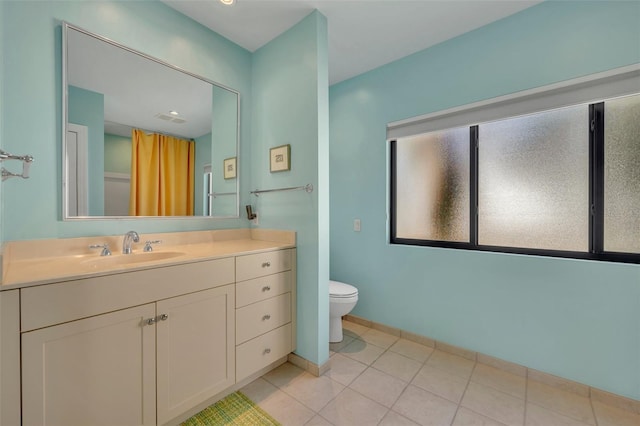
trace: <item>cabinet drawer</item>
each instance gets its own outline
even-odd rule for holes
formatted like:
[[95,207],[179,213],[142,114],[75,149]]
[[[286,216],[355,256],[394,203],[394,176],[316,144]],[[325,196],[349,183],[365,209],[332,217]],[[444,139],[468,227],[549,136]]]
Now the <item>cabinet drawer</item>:
[[290,292],[285,294],[253,304],[244,307],[236,310],[236,344],[239,344],[279,327],[291,321],[291,301]]
[[242,281],[259,277],[273,274],[291,269],[291,250],[280,250],[236,257],[236,281]]
[[285,356],[291,352],[291,323],[267,333],[241,345],[236,348],[236,382],[238,382],[255,372],[275,361]]
[[288,271],[280,273],[241,282],[236,284],[236,307],[241,307],[289,292],[291,291],[292,285],[292,272]]
[[21,289],[21,330],[26,331],[100,314],[206,289],[234,283],[234,258],[226,258],[157,268],[78,280]]

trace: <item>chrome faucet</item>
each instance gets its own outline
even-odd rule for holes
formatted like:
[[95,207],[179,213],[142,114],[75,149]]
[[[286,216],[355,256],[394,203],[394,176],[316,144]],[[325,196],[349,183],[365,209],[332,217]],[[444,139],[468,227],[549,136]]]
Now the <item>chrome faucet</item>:
[[132,242],[139,242],[139,234],[135,231],[129,231],[124,235],[123,244],[123,248],[122,253],[125,254],[131,254],[132,252],[132,247],[131,249]]

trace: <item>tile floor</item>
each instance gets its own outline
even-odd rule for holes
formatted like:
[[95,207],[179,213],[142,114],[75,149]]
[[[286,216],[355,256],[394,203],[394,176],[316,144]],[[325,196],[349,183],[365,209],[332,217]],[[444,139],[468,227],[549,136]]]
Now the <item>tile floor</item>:
[[640,426],[640,414],[629,412],[501,370],[350,322],[343,321],[345,337],[342,343],[331,344],[331,370],[318,378],[288,362],[240,390],[284,425],[320,426],[325,425],[382,425],[451,425],[612,426]]

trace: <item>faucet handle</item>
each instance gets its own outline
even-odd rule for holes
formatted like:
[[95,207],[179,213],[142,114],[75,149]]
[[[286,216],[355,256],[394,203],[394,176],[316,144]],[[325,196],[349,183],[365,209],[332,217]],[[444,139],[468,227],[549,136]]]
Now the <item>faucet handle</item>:
[[153,250],[152,244],[158,244],[162,242],[162,240],[150,240],[145,242],[145,246],[143,250],[145,252],[152,252]]
[[103,243],[105,244],[98,244],[90,245],[89,248],[91,249],[102,248],[102,250],[100,256],[109,256],[112,254],[111,251],[110,251],[107,243]]

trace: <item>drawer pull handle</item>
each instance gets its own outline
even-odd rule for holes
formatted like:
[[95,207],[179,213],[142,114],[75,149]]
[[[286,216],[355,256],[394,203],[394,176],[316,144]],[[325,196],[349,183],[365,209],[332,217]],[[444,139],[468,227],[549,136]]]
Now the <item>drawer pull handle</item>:
[[163,314],[159,316],[159,319],[163,321],[167,320],[168,318],[168,314]]
[[267,262],[262,263],[262,267],[264,268],[266,267],[270,267],[271,265],[271,263],[267,261]]
[[269,354],[271,353],[271,349],[269,348],[265,348],[267,349],[264,349],[263,353],[264,355]]
[[145,323],[148,325],[152,325],[156,322],[156,318],[150,318],[145,321]]
[[269,286],[264,286],[262,289],[263,292],[270,291],[271,289],[271,287]]
[[267,314],[263,316],[262,319],[263,321],[268,320],[272,317],[268,314]]

